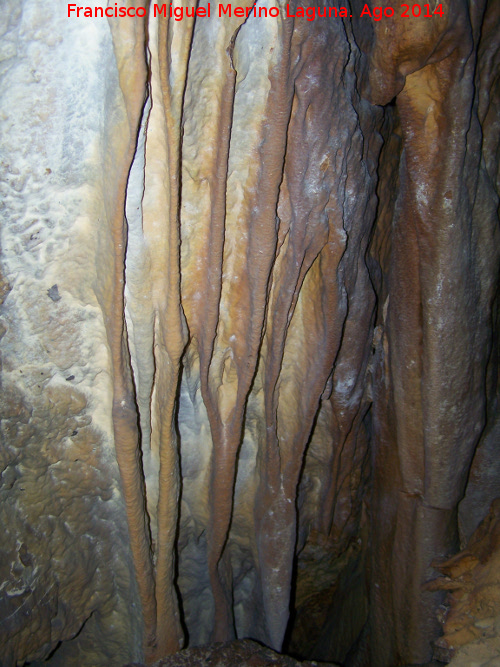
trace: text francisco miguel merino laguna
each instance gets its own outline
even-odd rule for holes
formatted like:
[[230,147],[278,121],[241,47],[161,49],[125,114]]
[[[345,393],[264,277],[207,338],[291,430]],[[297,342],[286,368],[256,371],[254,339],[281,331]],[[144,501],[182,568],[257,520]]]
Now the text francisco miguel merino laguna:
[[[143,7],[128,7],[120,6],[115,1],[114,6],[100,7],[88,7],[68,3],[68,17],[102,17],[114,18],[121,17],[146,17],[147,10]],[[207,7],[186,7],[155,3],[150,8],[155,17],[161,15],[165,18],[169,16],[175,20],[179,21],[186,17],[211,17],[211,3],[207,2]],[[232,6],[230,1],[226,4],[219,3],[214,11],[221,17],[227,16],[246,17],[277,17],[281,13],[277,6],[269,7],[262,6],[258,7],[254,3],[251,7]],[[317,17],[347,17],[351,16],[348,9],[344,7],[337,8],[333,7],[291,7],[287,3],[284,17],[304,17],[308,20],[312,20]],[[362,13],[372,16],[366,4]]]

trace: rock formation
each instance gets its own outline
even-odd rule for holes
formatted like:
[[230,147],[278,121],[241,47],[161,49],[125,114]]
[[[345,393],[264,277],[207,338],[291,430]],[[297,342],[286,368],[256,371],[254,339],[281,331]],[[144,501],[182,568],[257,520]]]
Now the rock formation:
[[[170,655],[154,663],[150,667],[267,667],[335,667],[334,663],[311,661],[299,662],[291,657],[278,654],[266,647],[262,646],[258,643],[247,639],[230,641],[223,643],[217,643],[195,648],[189,648]],[[124,667],[146,667],[137,663],[132,663]]]
[[458,665],[470,665],[473,657],[480,664],[493,656],[500,660],[500,643],[499,639],[500,617],[498,613],[500,609],[500,502],[498,498],[493,504],[490,513],[475,532],[466,549],[445,562],[435,565],[445,576],[432,580],[428,585],[429,589],[451,591],[445,603],[440,610],[445,634],[436,641],[436,654],[447,663],[453,657],[452,663]]
[[[220,4],[182,0],[183,16],[168,16],[169,5],[139,0],[110,3],[88,3],[91,19],[61,0],[3,0],[0,26],[1,227],[0,320],[2,440],[0,450],[0,662],[5,665],[102,666],[155,661],[184,647],[248,638],[297,657],[361,666],[422,664],[445,657],[447,589],[440,576],[466,545],[500,493],[499,349],[500,5],[496,0],[446,0],[442,3],[332,2],[304,17],[299,10],[311,3],[258,2],[249,12],[219,11]],[[487,557],[498,561],[498,540],[491,539]],[[119,16],[118,8],[131,8],[133,16]]]

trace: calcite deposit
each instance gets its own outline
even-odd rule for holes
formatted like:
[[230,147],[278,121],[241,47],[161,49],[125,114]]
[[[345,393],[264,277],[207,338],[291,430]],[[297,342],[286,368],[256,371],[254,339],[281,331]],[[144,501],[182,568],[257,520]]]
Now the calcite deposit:
[[[376,667],[429,663],[434,657],[450,660],[450,625],[458,613],[486,626],[471,594],[444,620],[450,578],[473,592],[498,561],[497,528],[485,537],[483,521],[500,492],[499,366],[500,4],[495,0],[459,0],[414,4],[330,0],[320,7],[307,2],[258,1],[258,12],[219,12],[217,3],[178,0],[182,20],[148,0],[126,0],[107,5],[86,0],[96,17],[79,16],[61,0],[3,0],[0,18],[0,252],[1,449],[0,453],[0,663],[101,667],[156,661],[183,648],[247,638],[297,658]],[[456,570],[478,542],[476,528],[484,538],[465,585]],[[136,9],[134,16],[115,16],[114,6]],[[499,635],[496,610],[486,631]],[[479,635],[463,633],[462,650]]]
[[500,500],[497,499],[492,505],[490,512],[475,532],[465,549],[443,563],[434,564],[443,575],[429,583],[428,588],[449,591],[445,602],[439,609],[439,619],[443,625],[444,634],[435,643],[435,656],[447,662],[452,658],[453,665],[468,665],[473,657],[477,664],[500,662]]

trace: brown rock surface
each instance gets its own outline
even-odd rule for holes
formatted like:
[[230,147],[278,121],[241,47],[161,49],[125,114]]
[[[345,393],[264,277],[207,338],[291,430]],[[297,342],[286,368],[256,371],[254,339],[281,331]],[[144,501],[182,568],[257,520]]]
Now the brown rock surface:
[[[498,158],[491,160],[488,145],[498,143],[489,133],[491,106],[481,95],[481,77],[491,76],[491,65],[499,46],[494,47],[491,24],[498,25],[498,5],[494,3],[451,3],[447,5],[448,22],[439,38],[425,31],[419,41],[422,51],[420,64],[401,65],[407,39],[416,37],[404,32],[401,40],[376,40],[371,59],[392,57],[395,69],[407,77],[380,98],[375,79],[370,81],[370,97],[387,103],[396,92],[397,132],[403,141],[398,177],[399,189],[390,218],[390,255],[382,263],[382,293],[386,306],[379,316],[383,333],[376,351],[374,399],[375,424],[373,517],[384,517],[383,523],[372,523],[371,626],[381,643],[374,653],[382,664],[399,660],[421,662],[430,659],[430,638],[438,632],[429,610],[439,605],[439,596],[422,589],[423,582],[432,576],[431,558],[453,554],[458,544],[457,507],[464,494],[474,453],[488,450],[486,438],[495,421],[498,385],[486,379],[499,372],[494,351],[498,343],[497,325],[490,326],[498,284],[494,266],[498,265],[499,231],[496,219]],[[381,188],[394,182],[393,156],[388,156],[388,174],[380,180],[379,197],[386,199]],[[491,500],[495,497],[494,484],[484,493]]]
[[[301,666],[306,667],[334,667],[333,663],[310,661],[300,662],[288,656],[278,654],[270,649],[250,640],[238,640],[230,642],[212,644],[204,647],[187,649],[155,662],[151,667],[238,667],[297,667]],[[124,667],[146,667],[135,663]]]
[[439,617],[443,625],[444,634],[435,643],[435,658],[447,661],[455,656],[451,664],[464,665],[472,655],[478,664],[496,664],[500,659],[500,498],[494,502],[488,515],[477,529],[465,549],[444,563],[435,565],[444,576],[429,582],[428,587],[437,590],[449,591],[446,599],[439,611]]
[[[438,575],[435,565],[463,548],[500,492],[499,380],[500,4],[494,0],[442,2],[442,15],[401,18],[405,3],[378,2],[396,15],[377,21],[360,14],[366,3],[353,0],[346,18],[287,18],[284,1],[265,5],[280,10],[276,17],[186,17],[179,21],[155,15],[152,3],[126,1],[128,7],[147,9],[145,18],[68,18],[65,2],[46,6],[38,0],[5,0],[2,9],[0,77],[1,181],[0,345],[2,369],[0,472],[0,661],[7,666],[45,660],[52,665],[99,667],[143,660],[149,664],[189,643],[188,659],[205,659],[207,649],[191,648],[248,636],[280,652],[361,667],[428,663],[442,629],[436,615],[446,593],[425,586]],[[252,642],[215,648],[217,659],[275,660],[294,662]]]

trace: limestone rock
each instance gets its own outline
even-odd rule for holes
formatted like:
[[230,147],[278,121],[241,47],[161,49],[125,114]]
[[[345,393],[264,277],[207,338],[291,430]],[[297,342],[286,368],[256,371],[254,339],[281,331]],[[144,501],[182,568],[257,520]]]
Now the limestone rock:
[[465,549],[437,567],[444,576],[436,579],[430,583],[429,587],[449,591],[444,604],[440,610],[440,618],[443,625],[444,635],[435,642],[435,657],[446,661],[455,657],[450,664],[465,665],[473,657],[476,664],[492,664],[500,658],[500,498],[493,503],[488,515],[475,532]]
[[184,18],[171,20],[146,0],[109,4],[141,11],[135,17],[70,18],[65,1],[3,0],[0,32],[1,230],[0,300],[1,401],[0,496],[0,661],[9,666],[27,661],[81,667],[155,661],[177,651],[223,641],[217,651],[248,650],[257,661],[269,650],[250,643],[231,648],[226,642],[247,636],[278,651],[360,667],[428,663],[442,629],[436,615],[446,593],[424,586],[438,575],[435,566],[464,547],[499,492],[499,159],[500,4],[495,0],[445,0],[431,16],[403,18],[404,3],[394,2],[394,15],[378,21],[360,14],[367,3],[351,0],[347,17],[289,17],[283,0],[266,0],[247,16],[221,15],[204,0],[182,2]]
[[[300,662],[290,657],[278,654],[271,650],[251,640],[238,640],[230,642],[213,644],[198,648],[186,649],[154,663],[151,667],[188,667],[192,666],[201,667],[300,667],[334,667],[333,663],[310,661]],[[145,667],[136,663],[124,667]]]
[[[108,220],[116,170],[124,166],[122,146],[114,140],[128,126],[108,23],[67,20],[64,3],[20,2],[2,3],[1,121],[1,259],[2,289],[0,499],[0,661],[7,666],[45,658],[62,644],[57,656],[63,665],[79,664],[78,649],[84,645],[87,664],[110,665],[111,655],[121,662],[141,656],[142,623],[113,439],[112,406],[112,364],[106,333],[112,271]],[[66,641],[74,638],[71,657],[65,656]]]

